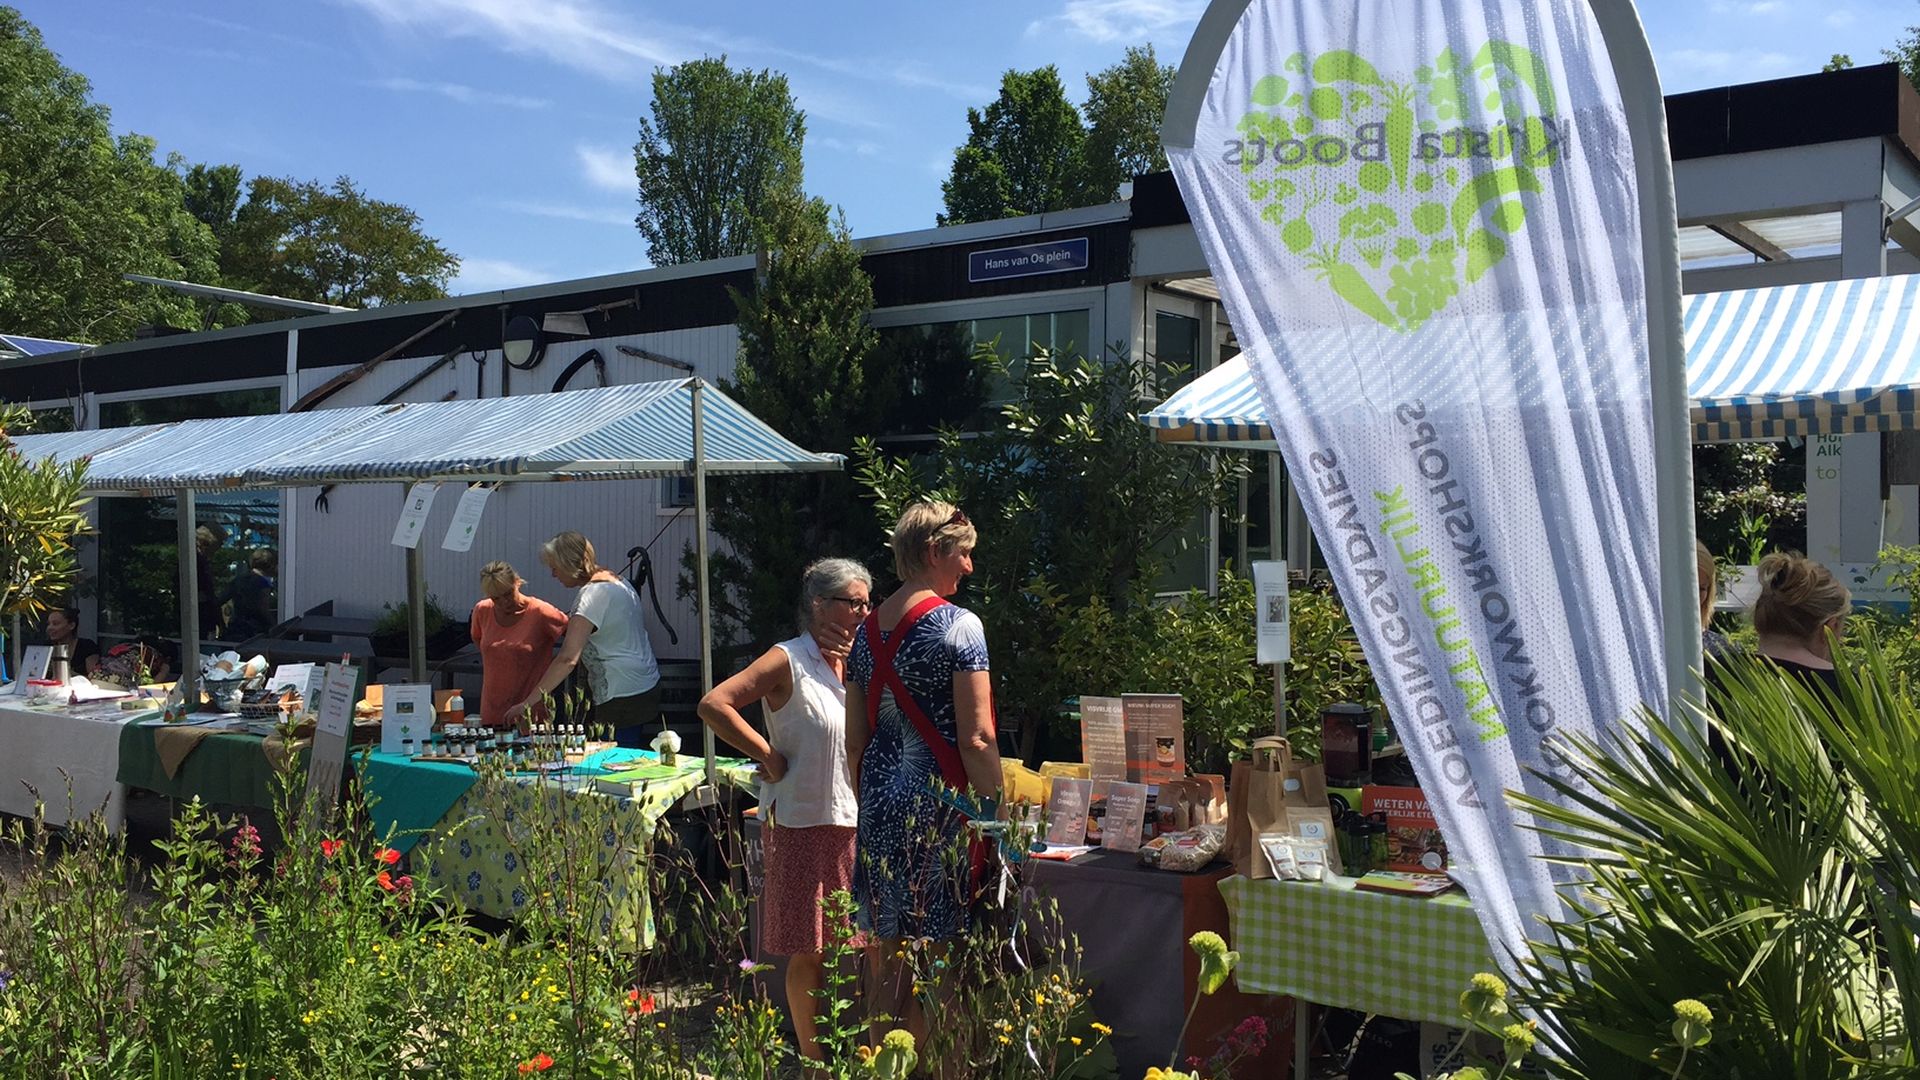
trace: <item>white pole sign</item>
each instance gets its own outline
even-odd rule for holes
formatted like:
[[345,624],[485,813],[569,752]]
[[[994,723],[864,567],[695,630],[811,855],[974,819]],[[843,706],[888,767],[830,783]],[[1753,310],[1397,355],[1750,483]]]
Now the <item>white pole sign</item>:
[[471,549],[476,531],[487,503],[494,489],[489,485],[470,485],[462,495],[458,503],[442,545],[444,549],[457,552],[465,552]]
[[438,482],[420,482],[411,486],[407,494],[404,508],[395,529],[392,541],[394,545],[409,548],[416,548],[439,486]]
[[1290,661],[1290,599],[1287,576],[1287,563],[1283,561],[1253,561],[1252,566],[1255,588],[1257,635],[1257,662],[1263,664],[1282,664]]
[[306,792],[307,804],[316,808],[323,817],[330,817],[336,805],[346,754],[350,739],[359,671],[355,666],[329,663],[326,667],[311,754]]
[[1217,0],[1195,31],[1163,131],[1171,164],[1286,460],[1385,700],[1497,955],[1524,954],[1538,915],[1563,915],[1548,843],[1506,797],[1510,789],[1555,798],[1540,776],[1571,777],[1554,744],[1566,733],[1598,738],[1646,704],[1666,703],[1647,296],[1633,139],[1615,71],[1588,0]]

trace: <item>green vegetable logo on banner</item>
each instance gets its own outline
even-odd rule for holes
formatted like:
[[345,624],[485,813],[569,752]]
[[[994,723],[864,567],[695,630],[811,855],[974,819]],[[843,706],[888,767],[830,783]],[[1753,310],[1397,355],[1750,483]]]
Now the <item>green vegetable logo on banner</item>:
[[[1222,157],[1245,174],[1247,194],[1290,251],[1359,312],[1397,330],[1415,330],[1508,254],[1507,237],[1523,228],[1527,213],[1524,196],[1542,191],[1536,172],[1556,165],[1569,126],[1553,114],[1553,90],[1530,51],[1509,43],[1491,41],[1460,60],[1449,48],[1400,79],[1386,78],[1374,64],[1355,52],[1296,53],[1252,87],[1251,105]],[[1462,101],[1477,98],[1496,118],[1489,127],[1463,126]]]
[[1506,797],[1513,790],[1553,799],[1547,778],[1570,776],[1556,746],[1570,736],[1598,738],[1665,696],[1646,295],[1633,134],[1591,0],[1215,0],[1189,47],[1162,132],[1171,164],[1283,454],[1390,714],[1497,954],[1524,955],[1538,915],[1561,914],[1553,846]]

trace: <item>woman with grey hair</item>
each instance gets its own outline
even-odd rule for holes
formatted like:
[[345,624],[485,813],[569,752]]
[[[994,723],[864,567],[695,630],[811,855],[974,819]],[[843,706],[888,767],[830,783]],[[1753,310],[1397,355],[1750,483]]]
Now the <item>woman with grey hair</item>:
[[[822,988],[822,953],[831,934],[820,902],[834,891],[852,889],[858,812],[846,751],[845,665],[855,632],[871,605],[871,576],[859,562],[832,557],[806,567],[799,610],[799,635],[779,644],[705,696],[697,707],[701,718],[720,737],[760,764],[763,778],[760,793],[764,858],[763,945],[769,953],[788,956],[786,995],[800,1051],[808,1059],[819,1060],[814,993]],[[765,707],[767,737],[756,731],[740,712],[757,701]]]

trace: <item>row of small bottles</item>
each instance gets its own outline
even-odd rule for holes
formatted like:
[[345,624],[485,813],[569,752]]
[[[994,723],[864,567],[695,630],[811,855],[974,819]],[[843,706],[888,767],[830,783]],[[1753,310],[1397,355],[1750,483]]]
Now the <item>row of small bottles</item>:
[[543,758],[585,755],[588,732],[584,723],[556,723],[525,736],[485,726],[450,724],[432,732],[423,744],[415,746],[412,740],[403,740],[403,752],[408,756],[450,757],[471,760],[503,752],[516,757],[526,755]]

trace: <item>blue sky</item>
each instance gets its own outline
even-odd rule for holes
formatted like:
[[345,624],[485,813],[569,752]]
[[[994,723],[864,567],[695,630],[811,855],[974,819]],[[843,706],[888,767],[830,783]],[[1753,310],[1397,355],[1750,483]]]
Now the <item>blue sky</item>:
[[[646,266],[644,246],[633,227],[632,144],[655,66],[724,52],[735,65],[785,71],[807,116],[806,187],[842,207],[856,236],[928,228],[941,205],[940,183],[965,132],[965,109],[989,102],[1003,70],[1057,64],[1078,101],[1086,73],[1114,63],[1127,45],[1152,41],[1164,61],[1177,64],[1204,0],[982,0],[972,3],[723,0],[670,5],[619,0],[168,0],[14,0],[67,64],[89,77],[119,130],[144,133],[191,160],[236,163],[253,173],[327,179],[346,173],[374,195],[413,206],[429,231],[464,259],[456,293],[560,280]],[[1668,92],[1815,71],[1836,51],[1868,64],[1920,17],[1917,0],[1648,0],[1641,5]]]

